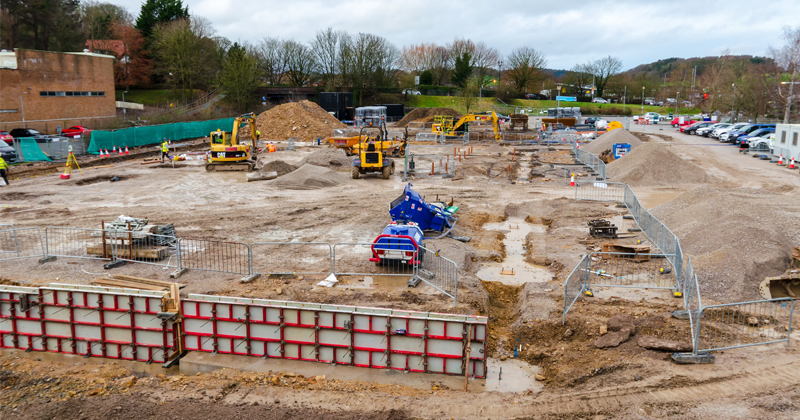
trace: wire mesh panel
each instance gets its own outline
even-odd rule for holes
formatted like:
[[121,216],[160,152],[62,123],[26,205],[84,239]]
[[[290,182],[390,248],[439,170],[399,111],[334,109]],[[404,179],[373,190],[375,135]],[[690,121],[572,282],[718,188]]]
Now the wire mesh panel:
[[661,254],[600,253],[589,254],[590,261],[587,271],[588,275],[587,282],[588,286],[609,287],[644,288],[669,289],[676,289],[676,275],[672,268],[667,255]]
[[417,141],[434,141],[434,142],[438,140],[438,134],[434,133],[417,133],[415,139]]
[[180,238],[178,244],[179,268],[184,269],[222,272],[245,275],[251,273],[251,256],[250,247],[243,243],[219,241],[202,239],[194,239]]
[[420,257],[421,263],[417,268],[416,276],[423,281],[450,297],[454,299],[454,303],[457,303],[458,273],[458,267],[456,263],[440,255],[439,252],[420,246]]
[[250,245],[252,256],[252,269],[254,273],[269,274],[300,274],[304,275],[327,274],[332,272],[332,257],[333,251],[331,245],[326,243],[304,242],[272,242],[268,243],[255,243]]
[[697,318],[696,341],[696,352],[712,351],[751,346],[785,342],[789,345],[793,312],[793,300],[789,298],[734,303],[719,305],[713,305],[702,308]]
[[44,256],[45,252],[44,244],[40,232],[38,228],[21,228],[17,229],[12,229],[0,230],[0,260],[9,260],[36,257],[40,258]]
[[333,270],[336,275],[382,275],[412,277],[419,262],[416,246],[410,239],[399,238],[391,243],[338,243],[333,246]]
[[132,231],[125,231],[114,230],[106,232],[112,253],[113,259],[133,262],[150,264],[171,267],[178,267],[177,248],[177,240],[176,236],[154,234]]
[[565,284],[564,305],[562,320],[562,325],[565,324],[566,315],[587,287],[586,281],[589,264],[589,257],[585,254],[568,277]]
[[624,195],[626,184],[601,181],[580,181],[575,183],[575,200],[584,200],[621,203],[624,199]]
[[58,227],[50,227],[45,228],[46,252],[48,256],[52,256],[64,258],[76,258],[99,259],[109,260],[113,258],[113,251],[109,232],[98,229],[89,229]]

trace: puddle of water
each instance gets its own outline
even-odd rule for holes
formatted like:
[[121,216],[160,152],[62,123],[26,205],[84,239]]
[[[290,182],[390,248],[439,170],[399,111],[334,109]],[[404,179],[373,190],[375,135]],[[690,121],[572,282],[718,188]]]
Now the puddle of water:
[[[487,364],[486,391],[511,392],[523,392],[528,390],[537,391],[543,389],[544,385],[536,381],[534,377],[539,371],[539,366],[531,365],[519,359],[509,359],[502,361],[497,359],[489,358]],[[502,376],[500,373],[502,368]]]
[[[524,248],[525,238],[530,232],[544,236],[546,227],[542,225],[530,225],[520,218],[511,218],[504,222],[483,225],[485,230],[502,230],[507,231],[504,241],[506,256],[502,263],[488,263],[476,274],[478,278],[484,281],[494,281],[510,285],[522,285],[529,282],[546,282],[552,279],[552,274],[549,269],[532,265],[525,260],[526,249]],[[536,242],[535,238],[532,242]]]

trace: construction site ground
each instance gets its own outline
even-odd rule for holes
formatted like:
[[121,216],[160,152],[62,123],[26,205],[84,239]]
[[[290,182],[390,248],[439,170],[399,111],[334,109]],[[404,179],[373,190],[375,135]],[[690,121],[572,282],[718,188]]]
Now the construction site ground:
[[[489,316],[488,379],[470,381],[468,394],[435,374],[406,385],[380,378],[401,373],[379,371],[366,380],[341,379],[334,373],[313,375],[283,370],[252,372],[229,369],[190,375],[152,365],[5,350],[0,353],[0,415],[4,418],[220,418],[326,418],[393,419],[418,418],[797,418],[800,414],[800,368],[796,346],[771,345],[715,352],[715,365],[675,365],[667,352],[648,350],[637,345],[638,337],[648,336],[689,343],[689,323],[669,316],[683,305],[667,291],[597,289],[594,298],[580,298],[562,326],[564,282],[583,254],[599,249],[607,240],[590,238],[586,222],[600,217],[612,220],[623,234],[635,226],[625,209],[606,203],[574,201],[563,166],[582,179],[591,179],[585,168],[574,166],[567,147],[504,147],[489,143],[430,148],[433,153],[453,156],[455,147],[472,152],[457,163],[454,178],[415,178],[409,182],[429,200],[453,201],[459,208],[456,235],[472,237],[466,244],[447,237],[427,242],[459,266],[458,305],[431,287],[406,288],[404,281],[372,281],[352,275],[333,288],[315,286],[323,276],[264,276],[250,283],[240,283],[241,275],[189,270],[179,281],[188,285],[181,292],[483,315]],[[271,181],[247,182],[242,172],[207,173],[198,159],[171,164],[141,165],[140,155],[107,163],[113,166],[91,169],[65,180],[44,171],[11,172],[11,186],[0,188],[0,222],[22,227],[58,226],[95,229],[121,215],[146,218],[156,223],[174,223],[178,236],[244,242],[371,242],[389,221],[389,203],[403,191],[401,158],[394,176],[387,181],[371,175],[352,181],[348,159],[331,158],[334,148],[323,145],[260,156],[263,164],[279,160],[296,168],[312,160],[337,173],[325,187]],[[672,151],[707,171],[711,187],[740,195],[754,189],[769,192],[758,197],[767,205],[799,208],[795,190],[800,184],[799,173],[742,156],[732,147],[703,146],[713,140],[676,134],[671,127],[634,127],[646,141],[676,145]],[[167,280],[172,269],[146,264],[130,264],[104,271],[102,261],[61,258],[41,265],[33,259],[0,262],[0,281],[7,284],[42,285],[54,282],[84,284],[109,273]],[[675,186],[631,186],[649,210],[705,185],[683,183]],[[634,336],[617,347],[598,349],[594,344],[613,316],[630,315],[635,326]],[[710,291],[702,303],[728,302],[724,293]],[[649,243],[640,231],[616,243]],[[762,272],[746,273],[763,279],[775,267],[765,266]],[[740,293],[743,298],[758,299],[755,287]],[[708,264],[711,273],[722,278],[729,274]],[[711,228],[719,222],[714,215],[703,222]],[[758,256],[743,254],[735,258],[758,260]],[[292,260],[289,250],[275,259]]]

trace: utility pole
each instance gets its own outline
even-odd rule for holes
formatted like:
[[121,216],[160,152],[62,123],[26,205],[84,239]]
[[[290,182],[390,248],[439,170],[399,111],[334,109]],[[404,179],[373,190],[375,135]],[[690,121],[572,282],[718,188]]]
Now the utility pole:
[[678,114],[679,100],[679,92],[680,91],[676,92],[676,109],[675,113],[676,115]]
[[732,84],[733,88],[733,101],[732,109],[731,122],[734,122],[735,114],[735,97],[736,91],[735,84],[736,83]]
[[[21,111],[22,115],[23,128],[26,128],[26,126],[24,112],[23,94],[20,94]],[[25,93],[24,91],[23,93]]]
[[641,105],[642,109],[642,115],[644,115],[644,110],[643,110],[645,99],[645,86],[643,86],[642,89]]
[[623,104],[623,113],[625,113],[626,105],[626,104],[627,86],[624,87]]

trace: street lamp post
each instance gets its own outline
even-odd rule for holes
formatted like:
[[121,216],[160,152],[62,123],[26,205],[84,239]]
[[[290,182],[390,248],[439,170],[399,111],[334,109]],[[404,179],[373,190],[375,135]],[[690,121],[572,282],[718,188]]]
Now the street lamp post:
[[643,86],[642,89],[641,105],[642,111],[642,115],[644,115],[644,109],[643,111],[644,104],[645,98],[644,100],[645,92],[645,86]]
[[122,95],[123,103],[123,110],[124,118],[126,118],[126,112],[127,110],[125,102],[125,93],[127,93],[127,91],[123,91]]
[[677,91],[676,94],[676,109],[675,114],[678,115],[679,99],[679,91]]
[[736,122],[734,121],[735,115],[735,98],[736,92],[735,83],[732,84],[733,88],[733,96],[732,105],[731,122]]
[[626,105],[626,104],[627,86],[625,86],[623,98],[623,113],[625,113]]
[[[21,111],[22,115],[23,128],[26,128],[25,118],[24,111],[23,94],[20,94]],[[22,92],[25,93],[27,92]]]

